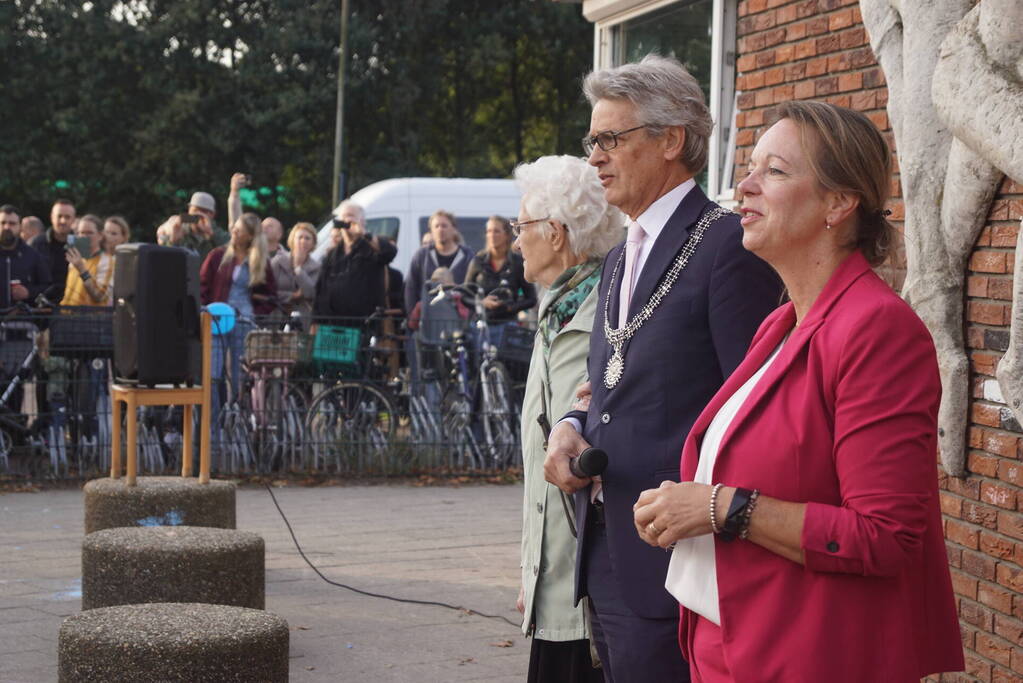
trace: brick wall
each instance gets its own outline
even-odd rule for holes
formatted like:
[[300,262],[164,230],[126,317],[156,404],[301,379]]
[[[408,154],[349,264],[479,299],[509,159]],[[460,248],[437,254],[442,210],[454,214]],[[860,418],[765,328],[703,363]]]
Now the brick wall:
[[[967,657],[967,673],[942,676],[943,681],[1023,681],[1023,513],[1023,431],[1004,405],[994,377],[995,366],[1007,346],[1015,246],[1023,207],[1023,184],[1006,180],[993,204],[987,224],[971,256],[967,272],[965,329],[972,370],[972,398],[969,438],[968,478],[960,479],[939,474],[946,537]],[[738,7],[737,86],[740,94],[737,122],[736,178],[741,177],[768,110],[776,103],[789,99],[817,99],[856,109],[868,115],[895,146],[886,111],[888,97],[884,76],[872,53],[856,0],[740,0]],[[905,259],[901,244],[890,261],[879,270],[897,290],[904,279]],[[902,230],[903,207],[897,176],[889,206],[895,226]]]

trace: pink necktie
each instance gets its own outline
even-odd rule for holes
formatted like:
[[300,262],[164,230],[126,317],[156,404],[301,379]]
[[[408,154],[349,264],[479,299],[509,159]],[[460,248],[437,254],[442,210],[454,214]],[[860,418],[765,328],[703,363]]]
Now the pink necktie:
[[637,222],[630,222],[627,235],[624,272],[622,276],[620,297],[618,329],[624,327],[628,319],[628,314],[637,273],[636,269],[642,244],[647,234]]

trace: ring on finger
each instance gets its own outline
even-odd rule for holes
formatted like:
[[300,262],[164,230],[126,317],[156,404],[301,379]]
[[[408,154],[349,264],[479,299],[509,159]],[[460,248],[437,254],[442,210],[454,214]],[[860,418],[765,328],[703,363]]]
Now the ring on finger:
[[653,522],[652,522],[647,525],[647,532],[654,536],[658,536],[661,534],[661,530],[656,527]]

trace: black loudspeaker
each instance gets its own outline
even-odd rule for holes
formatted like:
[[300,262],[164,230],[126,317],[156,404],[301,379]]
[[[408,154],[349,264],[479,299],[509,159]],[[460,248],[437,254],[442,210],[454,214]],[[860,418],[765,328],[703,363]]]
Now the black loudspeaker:
[[185,249],[136,243],[117,246],[115,254],[114,289],[114,362],[117,382],[150,386],[158,384],[194,385],[201,381],[201,345],[199,325],[199,256]]

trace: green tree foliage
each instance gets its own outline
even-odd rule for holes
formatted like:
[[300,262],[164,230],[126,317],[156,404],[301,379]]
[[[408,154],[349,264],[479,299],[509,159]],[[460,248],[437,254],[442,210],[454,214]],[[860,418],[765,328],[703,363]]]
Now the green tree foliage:
[[[54,197],[69,196],[83,211],[126,214],[143,240],[169,214],[180,210],[192,190],[206,190],[218,197],[222,214],[231,172],[249,172],[260,189],[245,200],[260,213],[277,215],[286,221],[317,219],[330,210],[340,2],[332,0],[8,0],[0,4],[0,100],[3,104],[4,165],[0,166],[0,201],[16,203],[26,211],[45,216]],[[437,176],[505,177],[518,162],[553,153],[578,153],[578,140],[587,128],[588,110],[580,94],[580,79],[592,63],[592,30],[575,5],[533,0],[352,0],[345,137],[348,191],[385,178],[416,175]]]

